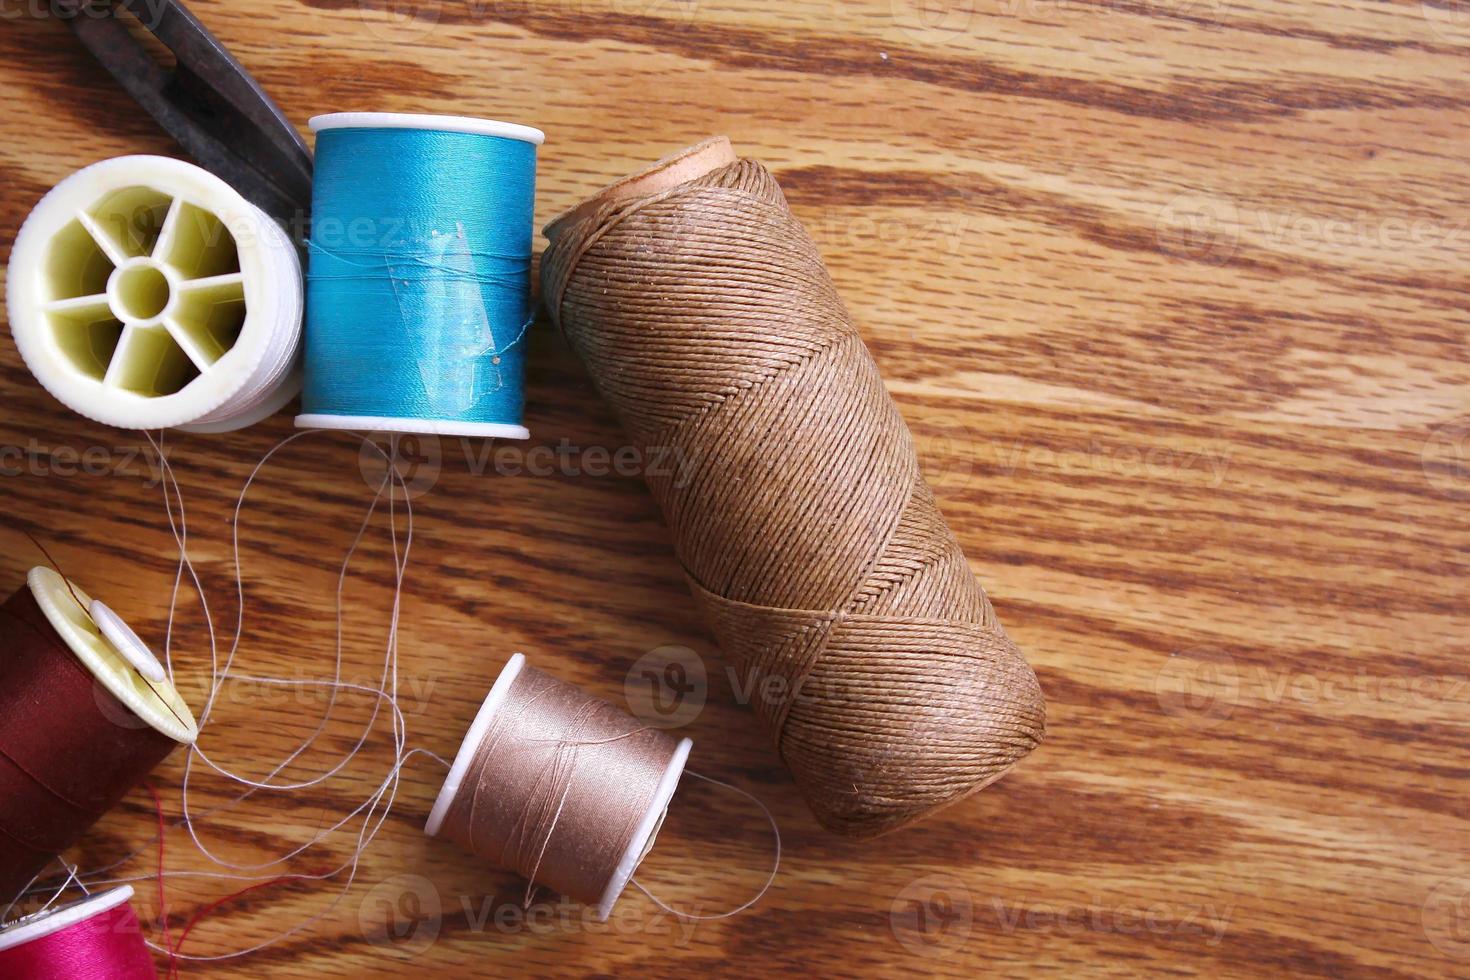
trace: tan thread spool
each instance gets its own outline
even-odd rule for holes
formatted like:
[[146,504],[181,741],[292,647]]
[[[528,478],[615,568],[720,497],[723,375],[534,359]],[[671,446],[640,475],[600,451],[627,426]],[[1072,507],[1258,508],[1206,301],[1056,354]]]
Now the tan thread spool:
[[647,480],[673,531],[675,548],[713,632],[744,677],[754,705],[820,821],[834,831],[864,838],[886,832],[955,802],[1000,777],[1044,737],[1044,703],[1034,674],[999,624],[918,469],[911,437],[806,233],[791,214],[774,178],[757,163],[737,159],[727,139],[718,136],[610,186],[551,222],[541,268],[547,307],[636,442],[679,450],[687,480],[650,474]]
[[528,665],[523,654],[513,654],[473,720],[424,828],[428,836],[442,836],[528,880],[527,900],[536,884],[543,884],[596,909],[599,921],[604,921],[652,845],[683,771],[692,743],[643,724],[627,712]]

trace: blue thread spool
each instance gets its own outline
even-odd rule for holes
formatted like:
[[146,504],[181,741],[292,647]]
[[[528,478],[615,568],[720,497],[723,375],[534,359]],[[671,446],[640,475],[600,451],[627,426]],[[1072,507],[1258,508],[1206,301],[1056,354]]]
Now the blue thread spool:
[[336,113],[309,120],[317,138],[307,296],[303,413],[295,419],[299,427],[528,438],[522,422],[525,333],[531,321],[530,274],[536,148],[545,138],[540,130],[507,123],[451,116],[383,113]]

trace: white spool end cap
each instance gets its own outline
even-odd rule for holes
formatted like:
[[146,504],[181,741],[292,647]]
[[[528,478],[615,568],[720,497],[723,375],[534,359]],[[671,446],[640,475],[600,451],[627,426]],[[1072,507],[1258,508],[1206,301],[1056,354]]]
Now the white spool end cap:
[[43,614],[62,642],[78,659],[82,667],[95,677],[101,688],[116,698],[129,713],[125,716],[108,715],[114,722],[125,726],[146,725],[182,744],[192,744],[198,736],[198,726],[187,704],[168,680],[148,681],[118,643],[106,634],[92,612],[94,605],[92,597],[48,566],[36,566],[27,576],[28,586]]
[[647,812],[641,821],[626,851],[604,891],[597,908],[598,921],[606,921],[615,903],[626,887],[636,869],[652,848],[673,795],[677,788],[692,746],[692,740],[686,737],[681,740],[669,761]]
[[134,896],[134,889],[129,885],[125,885],[58,907],[23,917],[0,930],[0,951],[11,949],[56,933],[129,901]]
[[495,713],[527,661],[525,656],[518,652],[511,656],[481,706],[470,726],[426,822],[425,833],[430,837],[438,835],[448,810],[456,796],[478,747],[485,740]]
[[418,113],[366,112],[339,112],[318,115],[310,118],[307,123],[313,132],[338,129],[359,128],[382,129],[390,128],[464,133],[512,139],[536,145],[542,144],[545,138],[544,133],[536,128],[518,124],[465,116]]
[[353,416],[312,413],[295,416],[295,428],[341,430],[357,432],[380,432],[410,435],[458,436],[482,438],[500,438],[522,440],[530,438],[529,429],[517,424],[371,416]]
[[300,389],[299,354],[304,295],[299,255],[287,232],[220,178],[183,160],[136,154],[110,159],[79,170],[52,188],[33,208],[14,240],[5,286],[9,329],[27,368],[47,391],[78,414],[123,429],[185,427],[203,432],[236,429],[287,403]]
[[101,600],[92,599],[89,609],[89,613],[103,635],[124,659],[149,681],[157,683],[166,679],[165,669],[148,647],[126,623]]

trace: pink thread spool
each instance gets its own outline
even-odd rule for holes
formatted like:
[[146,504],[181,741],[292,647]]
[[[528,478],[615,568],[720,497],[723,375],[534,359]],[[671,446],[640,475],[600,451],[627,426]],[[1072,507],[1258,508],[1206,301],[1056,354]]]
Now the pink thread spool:
[[25,917],[0,929],[0,976],[10,980],[157,980],[157,973],[138,921],[128,902],[134,894],[132,886],[123,886]]

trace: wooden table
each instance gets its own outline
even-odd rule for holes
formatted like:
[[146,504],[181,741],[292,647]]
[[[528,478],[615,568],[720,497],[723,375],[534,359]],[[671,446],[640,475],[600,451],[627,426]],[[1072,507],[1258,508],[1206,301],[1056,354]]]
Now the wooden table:
[[[395,807],[340,903],[333,885],[276,884],[219,907],[193,929],[185,953],[223,954],[325,914],[261,954],[195,973],[228,976],[896,974],[1464,975],[1470,972],[1470,824],[1467,820],[1470,435],[1466,318],[1470,289],[1470,13],[1453,0],[1330,4],[1205,0],[811,0],[774,6],[709,0],[498,0],[492,3],[197,2],[195,10],[297,121],[336,109],[446,112],[503,118],[543,127],[538,221],[663,153],[718,131],[776,171],[868,337],[975,570],[1039,675],[1049,703],[1049,740],[1000,784],[923,825],[868,844],[836,839],[818,828],[744,707],[687,594],[637,461],[598,476],[591,462],[623,442],[579,364],[551,328],[534,331],[526,445],[424,440],[399,447],[415,469],[414,537],[401,623],[401,686],[410,744],[448,755],[510,652],[611,699],[653,694],[643,670],[676,655],[704,668],[703,709],[683,712],[697,770],[756,793],[780,820],[782,873],[759,907],[728,920],[682,923],[631,892],[607,926],[548,894],[520,913],[521,883],[420,832],[444,769],[421,754],[404,768]],[[4,591],[39,559],[21,531],[42,537],[69,572],[161,645],[175,560],[147,441],[70,414],[34,384],[7,336],[0,346]],[[247,611],[241,666],[303,679],[331,675],[336,570],[370,496],[355,441],[316,435],[283,449],[251,492],[241,524]],[[3,5],[0,236],[7,245],[35,199],[76,167],[115,154],[176,151],[52,20],[39,20]],[[771,847],[760,813],[739,796],[690,780],[640,878],[666,902],[712,913],[739,903],[759,886]],[[228,517],[243,478],[292,425],[286,413],[241,435],[168,437],[188,508],[191,549],[224,642],[235,620]],[[363,799],[392,759],[381,722],[364,755],[326,785],[203,819],[199,838],[224,859],[255,863],[309,839]],[[245,683],[223,699],[202,742],[213,760],[257,776],[314,727],[323,699]],[[368,533],[347,588],[347,676],[372,679],[387,623],[390,540],[381,518]],[[152,799],[140,789],[98,826],[75,857],[132,876],[157,868]],[[165,836],[170,934],[237,884],[180,876],[209,866],[177,825]],[[184,692],[201,707],[209,654],[198,605],[186,593],[173,646]],[[328,766],[368,715],[367,699],[350,699],[300,774]],[[349,857],[354,836],[338,832],[289,867],[321,871]],[[180,816],[180,755],[154,777],[168,819]],[[196,774],[195,811],[227,799],[227,783]],[[142,880],[135,907],[156,916],[156,883]]]

